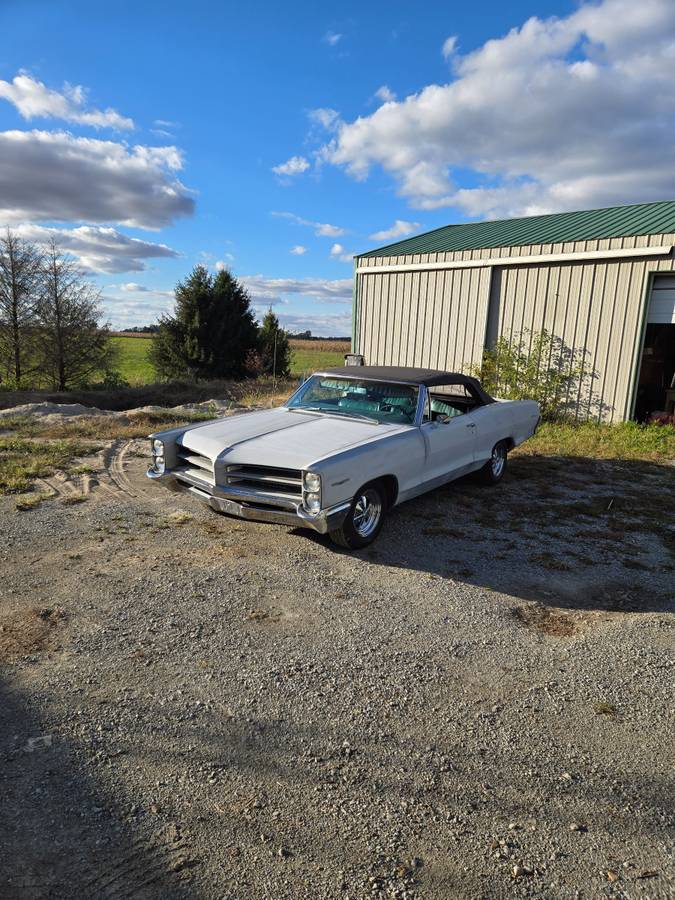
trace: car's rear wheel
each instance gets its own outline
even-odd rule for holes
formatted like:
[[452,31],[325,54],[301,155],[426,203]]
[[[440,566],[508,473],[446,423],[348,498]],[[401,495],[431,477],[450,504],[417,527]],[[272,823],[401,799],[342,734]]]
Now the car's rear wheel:
[[506,471],[507,463],[508,446],[506,442],[502,441],[493,447],[490,458],[478,472],[479,478],[483,483],[493,485],[499,483],[502,479]]
[[356,493],[348,513],[340,528],[331,531],[330,536],[335,544],[350,549],[358,549],[369,545],[378,535],[382,527],[386,510],[386,495],[381,482],[373,482],[364,486]]

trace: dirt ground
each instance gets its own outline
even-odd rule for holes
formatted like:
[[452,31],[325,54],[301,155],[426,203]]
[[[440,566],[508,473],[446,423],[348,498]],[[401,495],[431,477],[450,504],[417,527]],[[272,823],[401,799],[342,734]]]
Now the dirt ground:
[[12,497],[0,497],[0,897],[7,898],[315,898],[424,897],[665,898],[674,896],[672,797],[673,708],[671,682],[675,532],[675,468],[648,464],[514,456],[505,482],[491,490],[466,479],[395,509],[375,545],[358,553],[343,553],[310,532],[230,520],[145,480],[144,443],[118,440],[91,461],[94,474],[55,476],[39,486],[53,496],[33,510],[17,511]]

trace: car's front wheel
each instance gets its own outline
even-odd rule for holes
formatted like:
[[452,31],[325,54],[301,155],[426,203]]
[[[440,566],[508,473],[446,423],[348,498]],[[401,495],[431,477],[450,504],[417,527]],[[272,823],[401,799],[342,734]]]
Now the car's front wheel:
[[507,465],[507,458],[508,448],[506,442],[500,442],[493,447],[490,458],[478,472],[480,480],[484,483],[492,485],[497,484],[503,477],[505,473]]
[[386,496],[381,484],[377,481],[364,486],[358,491],[353,500],[349,511],[340,528],[330,531],[330,537],[337,545],[351,549],[358,549],[369,545],[378,535],[382,527],[386,510]]

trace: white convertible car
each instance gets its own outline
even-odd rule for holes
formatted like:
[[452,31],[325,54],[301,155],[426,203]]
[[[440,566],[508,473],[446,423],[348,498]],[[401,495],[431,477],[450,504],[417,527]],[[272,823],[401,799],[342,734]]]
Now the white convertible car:
[[487,396],[476,379],[447,372],[409,368],[359,366],[330,369],[310,376],[282,407],[236,415],[151,434],[152,463],[147,476],[170,487],[184,489],[220,512],[246,519],[302,527],[329,534],[335,543],[348,548],[363,548],[379,534],[387,509],[475,470],[486,483],[496,484],[505,472],[508,451],[533,435],[540,420],[539,406],[534,401],[499,401]]

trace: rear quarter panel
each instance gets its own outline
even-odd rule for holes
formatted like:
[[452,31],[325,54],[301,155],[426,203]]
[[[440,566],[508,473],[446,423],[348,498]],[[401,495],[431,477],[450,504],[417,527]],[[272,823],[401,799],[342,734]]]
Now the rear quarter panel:
[[488,461],[495,444],[503,440],[509,440],[515,447],[533,436],[540,417],[539,405],[534,401],[527,400],[519,401],[498,401],[475,410],[472,414],[477,424],[477,433],[476,456],[477,461]]

